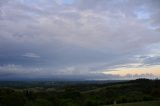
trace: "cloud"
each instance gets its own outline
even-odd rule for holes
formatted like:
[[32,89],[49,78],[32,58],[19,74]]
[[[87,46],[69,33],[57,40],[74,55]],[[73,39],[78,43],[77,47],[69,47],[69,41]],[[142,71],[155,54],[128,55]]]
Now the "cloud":
[[[144,58],[136,57],[137,56],[145,57],[154,54],[156,48],[156,52],[160,50],[159,46],[160,40],[160,33],[158,29],[160,28],[159,17],[160,12],[158,0],[137,0],[133,1],[123,0],[86,0],[66,0],[68,1],[62,0],[38,0],[40,1],[32,0],[6,0],[0,0],[0,65],[17,64],[26,68],[35,67],[41,67],[46,74],[50,74],[51,72],[61,74],[84,74],[101,73],[105,69],[113,69],[118,66],[123,66],[127,64],[129,68],[132,66],[128,64],[142,64],[142,66],[148,65],[154,66],[154,64],[159,65],[159,56],[149,57]],[[47,66],[50,69],[46,69]]]
[[[0,66],[0,80],[20,80],[41,79],[45,80],[46,79],[50,79],[55,80],[53,79],[60,80],[120,80],[129,79],[144,78],[156,78],[160,76],[156,75],[155,75],[151,73],[141,74],[127,74],[123,76],[117,74],[113,74],[105,73],[107,74],[99,73],[88,73],[87,75],[85,71],[85,73],[81,72],[79,73],[75,73],[74,68],[71,68],[71,67],[60,72],[56,71],[58,72],[48,69],[42,68],[34,68],[29,67],[29,68],[18,65],[12,64],[8,64],[10,65],[6,65]],[[47,73],[50,72],[50,74]],[[66,72],[64,72],[65,70]],[[67,74],[65,73],[67,72]]]
[[20,75],[23,76],[30,76],[32,74],[36,74],[39,70],[40,72],[40,68],[26,68],[20,65],[10,64],[6,65],[1,65],[0,68],[0,75],[1,77],[12,76],[16,76],[14,75],[18,76]]
[[40,56],[34,53],[26,53],[21,56],[32,58],[40,58]]

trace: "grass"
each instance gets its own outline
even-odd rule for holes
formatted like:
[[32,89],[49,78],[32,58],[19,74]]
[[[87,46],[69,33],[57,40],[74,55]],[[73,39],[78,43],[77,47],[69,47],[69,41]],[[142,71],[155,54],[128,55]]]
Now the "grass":
[[160,101],[150,101],[148,102],[143,102],[129,103],[122,104],[110,105],[105,105],[108,106],[160,106]]

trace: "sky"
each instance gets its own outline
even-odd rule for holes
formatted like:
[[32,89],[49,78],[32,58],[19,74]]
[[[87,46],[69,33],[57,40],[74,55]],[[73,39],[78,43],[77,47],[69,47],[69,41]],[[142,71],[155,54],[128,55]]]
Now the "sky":
[[160,78],[160,0],[0,0],[0,80],[33,79],[47,78],[54,79],[83,80],[96,80],[107,79],[105,80],[122,79],[149,78]]

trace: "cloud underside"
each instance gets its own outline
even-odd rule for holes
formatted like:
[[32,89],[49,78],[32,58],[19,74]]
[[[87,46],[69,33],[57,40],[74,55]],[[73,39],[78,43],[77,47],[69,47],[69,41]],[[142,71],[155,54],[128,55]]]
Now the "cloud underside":
[[[72,1],[60,0],[2,0],[0,2],[0,76],[7,78],[14,77],[22,77],[25,73],[29,77],[51,77],[56,75],[59,76],[72,76],[76,75],[82,78],[87,77],[103,79],[104,75],[107,79],[116,78],[112,74],[119,74],[120,71],[132,74],[136,71],[139,76],[143,74],[154,77],[155,73],[160,75],[157,68],[160,64],[160,13],[159,0],[136,0],[132,1],[126,0],[85,0],[74,0]],[[104,73],[111,72],[107,77]],[[146,67],[149,67],[150,71],[146,71]]]

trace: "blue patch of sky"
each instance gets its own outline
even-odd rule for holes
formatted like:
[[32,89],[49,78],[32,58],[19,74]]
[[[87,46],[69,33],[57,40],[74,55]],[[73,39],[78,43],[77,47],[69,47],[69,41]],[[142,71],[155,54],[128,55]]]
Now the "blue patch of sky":
[[20,2],[24,4],[31,4],[37,2],[36,0],[17,0]]
[[74,2],[74,0],[63,0],[63,3],[66,4],[73,4]]
[[150,18],[150,14],[148,12],[142,11],[136,11],[135,13],[138,19],[149,19]]

